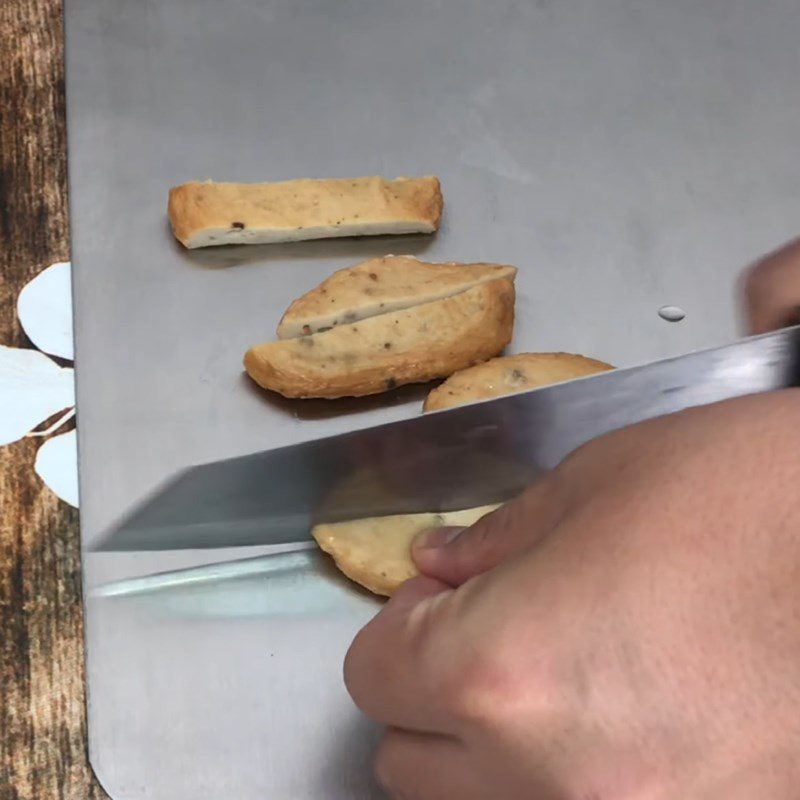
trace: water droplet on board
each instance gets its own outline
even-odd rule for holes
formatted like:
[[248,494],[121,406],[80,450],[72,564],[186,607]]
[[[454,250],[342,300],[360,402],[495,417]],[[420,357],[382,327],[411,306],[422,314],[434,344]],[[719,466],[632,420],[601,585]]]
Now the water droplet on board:
[[684,319],[686,315],[683,309],[677,306],[671,305],[664,305],[658,311],[658,315],[663,319],[669,322],[678,322]]

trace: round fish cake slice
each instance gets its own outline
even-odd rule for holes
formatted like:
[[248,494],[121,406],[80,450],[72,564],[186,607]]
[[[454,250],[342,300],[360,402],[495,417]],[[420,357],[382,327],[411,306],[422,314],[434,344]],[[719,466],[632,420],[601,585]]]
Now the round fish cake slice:
[[425,412],[440,410],[562,382],[614,369],[610,364],[579,355],[564,353],[524,353],[516,355],[499,357],[457,372],[428,394],[423,408]]
[[337,567],[349,578],[376,594],[389,596],[405,581],[417,575],[418,571],[411,557],[410,550],[414,538],[423,531],[442,526],[469,526],[499,506],[491,505],[466,510],[440,513],[427,513],[378,517],[338,523],[317,525],[312,530],[312,535],[322,550],[332,556]]

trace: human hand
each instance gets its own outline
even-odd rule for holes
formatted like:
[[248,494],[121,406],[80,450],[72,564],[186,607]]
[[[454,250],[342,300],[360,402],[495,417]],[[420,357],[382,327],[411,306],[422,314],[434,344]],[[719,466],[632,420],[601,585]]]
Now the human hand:
[[756,263],[744,274],[743,290],[749,332],[755,334],[763,333],[785,326],[800,323],[800,238],[773,252]]
[[395,800],[712,800],[785,800],[796,795],[800,772],[800,395],[789,390],[687,411],[620,430],[584,446],[520,498],[439,548],[419,542],[414,555],[424,576],[408,582],[357,637],[345,661],[345,683],[360,709],[388,728],[377,755],[376,775]]

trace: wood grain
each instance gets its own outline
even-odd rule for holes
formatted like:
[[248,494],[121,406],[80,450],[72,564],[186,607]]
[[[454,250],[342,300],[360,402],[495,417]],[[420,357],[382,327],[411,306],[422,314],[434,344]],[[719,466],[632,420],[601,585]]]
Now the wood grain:
[[[84,695],[78,513],[59,500],[40,482],[32,467],[40,439],[26,439],[0,449],[0,800],[92,800],[106,796],[93,777],[87,761]],[[0,0],[0,344],[30,347],[16,319],[15,302],[20,289],[47,264],[69,258],[68,238],[61,0]]]

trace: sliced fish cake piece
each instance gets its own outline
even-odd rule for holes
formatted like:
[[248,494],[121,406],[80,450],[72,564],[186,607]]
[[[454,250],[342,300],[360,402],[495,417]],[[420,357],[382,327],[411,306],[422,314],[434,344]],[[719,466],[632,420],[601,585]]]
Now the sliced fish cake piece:
[[580,355],[565,353],[526,353],[496,358],[458,372],[430,392],[426,399],[423,410],[427,412],[446,409],[478,401],[520,392],[595,374],[613,369],[609,364]]
[[376,315],[393,312],[454,295],[480,284],[503,277],[513,280],[517,274],[513,266],[485,263],[425,263],[412,256],[388,255],[339,270],[318,286],[293,302],[280,321],[276,334],[282,339],[315,333],[340,325],[356,322]]
[[514,283],[503,278],[479,285],[453,296],[389,314],[384,314],[315,334],[256,345],[246,352],[244,363],[246,371],[261,387],[291,398],[334,398],[375,394],[409,383],[419,383],[450,375],[459,370],[497,355],[511,341],[514,318]]
[[329,179],[302,179],[270,183],[190,182],[171,188],[169,193],[168,214],[175,237],[188,249],[229,244],[255,244],[288,242],[325,238],[387,234],[431,233],[438,229],[443,203],[439,180],[434,176],[388,179],[372,176],[368,177]]
[[315,526],[312,530],[312,535],[322,550],[332,556],[336,565],[347,577],[376,594],[390,596],[402,583],[419,574],[410,554],[411,544],[417,535],[429,529],[446,526],[470,526],[499,506],[490,505],[476,508],[452,512],[386,516]]

